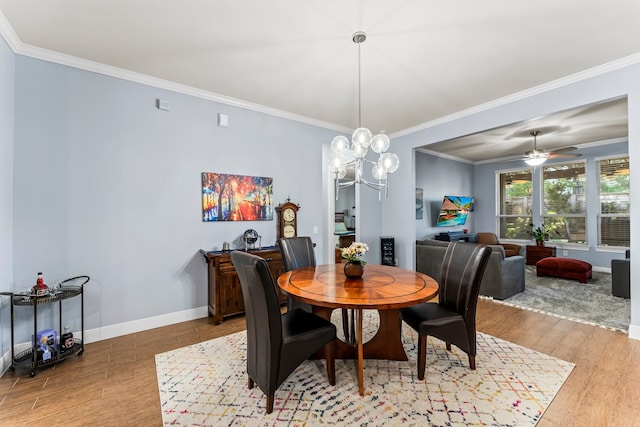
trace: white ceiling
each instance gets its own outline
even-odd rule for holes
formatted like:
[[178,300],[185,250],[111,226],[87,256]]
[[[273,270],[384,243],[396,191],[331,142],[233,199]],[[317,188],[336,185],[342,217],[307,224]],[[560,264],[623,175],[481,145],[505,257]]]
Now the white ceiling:
[[[563,0],[515,1],[511,0],[403,1],[373,0],[189,0],[0,0],[0,9],[23,49],[40,48],[166,80],[251,104],[290,113],[350,130],[358,126],[358,46],[352,42],[352,33],[365,30],[368,39],[361,45],[362,65],[362,125],[377,131],[396,132],[615,61],[632,61],[640,51],[640,0]],[[466,149],[449,154],[475,161],[490,154],[495,157],[525,150],[527,130],[518,126],[497,136],[519,140],[519,145],[502,152]],[[621,124],[617,122],[614,133],[604,135],[604,139],[616,138]],[[601,120],[590,111],[591,122]],[[536,126],[556,126],[539,121]],[[565,134],[576,131],[574,125]],[[471,139],[459,143],[478,142]]]

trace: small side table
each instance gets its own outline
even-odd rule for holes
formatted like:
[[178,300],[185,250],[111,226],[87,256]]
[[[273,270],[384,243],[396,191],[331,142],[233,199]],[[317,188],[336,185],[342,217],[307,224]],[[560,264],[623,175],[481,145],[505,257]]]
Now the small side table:
[[526,245],[526,265],[534,265],[540,260],[544,258],[556,256],[556,248],[552,246],[532,246]]

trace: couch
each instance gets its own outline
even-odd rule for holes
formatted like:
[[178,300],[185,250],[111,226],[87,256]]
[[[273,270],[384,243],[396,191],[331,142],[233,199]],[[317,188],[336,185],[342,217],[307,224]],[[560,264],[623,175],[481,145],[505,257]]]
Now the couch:
[[630,299],[630,250],[627,250],[625,254],[625,259],[611,259],[611,266],[612,295],[618,297]]
[[524,247],[520,245],[516,244],[508,243],[500,243],[496,234],[489,232],[477,232],[477,244],[494,245],[499,245],[504,248],[505,256],[507,257],[519,255],[524,255]]
[[[525,257],[520,255],[506,257],[503,246],[497,245],[488,245],[493,249],[480,285],[480,294],[502,300],[525,290]],[[449,243],[430,239],[416,241],[416,271],[426,274],[439,281],[441,266],[445,251]]]

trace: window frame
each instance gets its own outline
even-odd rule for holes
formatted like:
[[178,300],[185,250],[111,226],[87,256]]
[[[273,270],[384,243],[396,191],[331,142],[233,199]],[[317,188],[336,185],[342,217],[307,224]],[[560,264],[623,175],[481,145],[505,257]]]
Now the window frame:
[[614,155],[594,157],[596,175],[597,189],[596,198],[598,206],[598,212],[596,216],[597,232],[597,242],[596,247],[599,249],[630,249],[630,238],[627,246],[621,246],[602,244],[602,218],[607,217],[625,217],[629,219],[629,225],[631,220],[631,216],[630,212],[631,208],[631,201],[630,182],[627,191],[627,195],[629,202],[629,213],[602,214],[601,189],[600,181],[601,177],[601,167],[600,162],[615,159],[626,159],[629,166],[630,164],[630,158],[629,153],[623,153]]
[[[549,242],[561,246],[572,246],[578,248],[589,248],[589,212],[588,205],[590,197],[588,189],[588,163],[587,159],[569,159],[566,161],[562,161],[540,165],[539,182],[540,197],[539,210],[539,216],[541,223],[545,224],[550,233]],[[582,163],[584,179],[584,204],[583,213],[577,214],[568,213],[550,214],[546,213],[548,204],[545,201],[545,168],[560,168],[565,165],[575,165]],[[554,238],[553,230],[547,226],[554,220],[560,218],[583,218],[584,222],[584,242],[574,241],[565,241],[562,239]]]
[[[529,224],[533,221],[534,215],[534,202],[535,198],[533,192],[535,189],[534,178],[535,180],[534,168],[527,166],[515,168],[495,171],[495,180],[498,191],[496,199],[495,211],[496,217],[495,224],[496,234],[499,240],[503,241],[507,240],[514,241],[525,242],[529,241],[530,237],[523,238],[522,236],[510,237],[503,235],[503,228],[501,225],[503,220],[511,218],[529,218],[526,221],[527,234],[529,231]],[[502,186],[502,176],[510,174],[517,174],[520,173],[526,173],[530,175],[531,191],[527,215],[513,214],[503,214],[502,212],[504,189]]]

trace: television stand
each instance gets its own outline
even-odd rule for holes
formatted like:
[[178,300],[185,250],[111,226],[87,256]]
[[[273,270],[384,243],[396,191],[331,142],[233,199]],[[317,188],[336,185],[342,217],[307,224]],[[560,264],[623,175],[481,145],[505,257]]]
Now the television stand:
[[460,241],[473,243],[477,243],[477,233],[465,233],[462,231],[453,231],[451,232],[446,232],[440,233],[435,235],[435,240],[444,241]]

